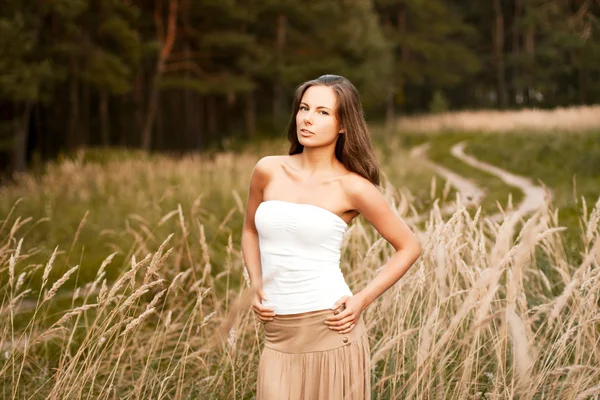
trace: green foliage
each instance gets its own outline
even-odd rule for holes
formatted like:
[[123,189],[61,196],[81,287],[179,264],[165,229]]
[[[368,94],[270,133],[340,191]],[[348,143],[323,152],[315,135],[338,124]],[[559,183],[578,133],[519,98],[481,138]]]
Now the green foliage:
[[157,83],[161,89],[182,89],[191,90],[201,94],[222,93],[222,94],[234,92],[242,93],[250,91],[254,89],[255,85],[250,79],[238,76],[221,75],[223,76],[213,77],[209,80],[173,76],[169,76],[160,78]]
[[[502,0],[498,17],[492,2],[460,2],[456,0],[374,0],[297,2],[293,0],[207,0],[179,1],[171,53],[157,75],[157,58],[166,41],[170,0],[138,2],[107,0],[4,0],[0,22],[0,104],[8,110],[6,120],[18,119],[31,125],[26,144],[44,158],[55,156],[60,149],[100,143],[139,146],[140,134],[149,114],[148,97],[154,84],[165,91],[161,94],[152,135],[156,149],[185,149],[205,147],[229,137],[252,136],[255,131],[280,132],[289,116],[285,115],[295,88],[302,82],[327,73],[347,76],[359,90],[367,114],[372,121],[400,105],[404,113],[497,106],[501,93],[507,92],[508,107],[589,104],[600,100],[600,4],[589,2],[541,0]],[[494,52],[497,28],[502,34],[501,57]],[[32,140],[34,128],[49,140]],[[30,119],[23,112],[27,103],[32,105]],[[169,126],[170,140],[166,140],[165,126]]]
[[90,55],[85,69],[82,74],[82,78],[87,82],[98,88],[103,88],[114,94],[123,94],[128,92],[131,87],[129,79],[132,70],[117,56],[108,52],[101,50],[96,50]]
[[398,94],[398,99],[405,99],[404,92],[416,87],[428,87],[441,88],[453,86],[466,80],[481,68],[481,60],[471,47],[476,35],[474,29],[463,21],[460,14],[445,1],[437,0],[430,1],[410,0],[375,0],[386,37],[393,47],[394,69],[388,83]]
[[21,13],[17,13],[12,19],[6,18],[0,18],[0,98],[9,99],[14,102],[35,102],[40,100],[43,88],[52,78],[53,69],[51,61],[38,55],[38,33],[29,26]]
[[429,105],[429,111],[432,113],[440,113],[445,112],[449,110],[449,103],[442,90],[436,90],[433,94],[432,98]]
[[104,39],[108,45],[118,51],[120,56],[124,57],[128,63],[134,65],[139,62],[141,50],[139,32],[133,29],[125,19],[116,15],[112,15],[100,24],[98,31],[99,37]]

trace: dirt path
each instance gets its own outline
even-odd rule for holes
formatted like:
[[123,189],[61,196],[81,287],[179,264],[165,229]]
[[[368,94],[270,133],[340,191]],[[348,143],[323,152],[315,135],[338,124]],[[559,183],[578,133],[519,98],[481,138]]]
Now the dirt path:
[[[430,146],[428,142],[424,144],[412,148],[409,154],[411,158],[417,158],[428,167],[447,180],[451,186],[455,188],[459,195],[462,206],[468,206],[472,205],[476,206],[480,204],[485,195],[482,189],[472,181],[434,162],[427,157],[427,152]],[[449,204],[441,209],[442,214],[451,214],[458,210],[455,204]],[[428,217],[429,213],[427,213],[418,217],[409,219],[412,222],[418,222]]]
[[[513,174],[505,170],[479,160],[472,156],[465,153],[466,142],[462,142],[455,145],[451,148],[451,154],[458,159],[474,168],[478,169],[497,177],[510,186],[515,187],[523,191],[524,195],[524,199],[512,213],[516,213],[518,218],[523,216],[536,210],[545,203],[546,192],[543,187],[534,185],[530,179]],[[412,148],[409,155],[414,158],[418,158],[438,174],[445,178],[458,192],[463,206],[472,205],[479,205],[484,198],[485,194],[482,188],[472,181],[434,162],[427,158],[428,143]],[[442,209],[442,213],[452,213],[456,211],[456,205],[448,205]],[[490,218],[497,221],[501,220],[507,216],[499,212],[491,216]],[[410,222],[416,222],[428,216],[422,216],[422,218],[418,218]]]
[[535,185],[528,178],[513,174],[503,169],[479,160],[472,156],[465,153],[466,142],[460,142],[452,147],[451,154],[463,162],[473,167],[497,177],[510,186],[520,189],[524,194],[524,199],[514,211],[520,217],[535,211],[541,207],[545,203],[546,195],[546,191],[543,187]]

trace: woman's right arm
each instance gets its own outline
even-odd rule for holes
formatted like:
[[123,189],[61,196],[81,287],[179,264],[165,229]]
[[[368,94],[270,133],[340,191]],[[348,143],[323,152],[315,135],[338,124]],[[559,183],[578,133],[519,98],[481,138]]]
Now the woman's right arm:
[[265,299],[263,289],[261,262],[258,234],[255,223],[255,213],[258,207],[263,200],[263,191],[269,181],[271,169],[269,167],[272,157],[265,157],[258,161],[253,170],[251,176],[245,217],[242,232],[241,241],[242,253],[245,265],[247,269],[252,288],[256,290],[258,294],[253,301],[253,309],[261,321],[264,322],[271,320],[274,315],[273,310],[262,306],[261,299]]

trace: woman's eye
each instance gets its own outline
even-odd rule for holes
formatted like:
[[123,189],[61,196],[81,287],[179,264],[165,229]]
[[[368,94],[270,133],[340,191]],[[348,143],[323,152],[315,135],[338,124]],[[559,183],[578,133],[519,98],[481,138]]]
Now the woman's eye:
[[305,111],[309,109],[305,106],[300,106],[300,110]]
[[328,115],[330,114],[326,111],[322,111],[322,112],[324,115]]

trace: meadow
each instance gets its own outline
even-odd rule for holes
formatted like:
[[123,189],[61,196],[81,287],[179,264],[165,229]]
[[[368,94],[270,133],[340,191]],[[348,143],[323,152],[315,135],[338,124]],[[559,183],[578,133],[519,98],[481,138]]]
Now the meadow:
[[[253,165],[262,155],[286,152],[284,141],[254,144],[243,150],[191,155],[179,158],[126,151],[86,150],[46,165],[43,170],[19,176],[15,184],[0,188],[0,389],[2,398],[211,399],[253,399],[263,328],[248,308],[249,291],[239,244],[248,181]],[[465,132],[407,133],[390,137],[376,130],[377,153],[385,173],[382,188],[389,203],[406,219],[424,247],[423,255],[402,279],[363,312],[371,339],[373,399],[594,399],[600,395],[600,208],[595,171],[581,172],[599,160],[594,150],[586,162],[577,163],[582,150],[594,147],[579,140],[562,140],[565,132],[546,129],[563,156],[562,164],[521,167],[547,142],[521,132],[480,134]],[[479,209],[456,204],[459,210],[448,216],[440,211],[444,205],[456,202],[457,195],[418,160],[408,160],[407,147],[430,140],[433,144],[430,158],[463,169],[443,154],[450,142],[468,137],[468,151],[525,175],[543,178],[556,195],[535,213],[520,220],[508,213],[500,222],[487,217],[507,200],[509,188],[466,167],[461,173],[488,185],[488,195]],[[393,250],[362,216],[351,223],[344,237],[342,268],[353,292],[361,290],[376,274]],[[573,168],[580,182],[575,192],[565,182]],[[595,134],[582,129],[578,134],[595,144]],[[564,170],[561,179],[552,179],[552,168]],[[561,207],[570,208],[566,220]]]

